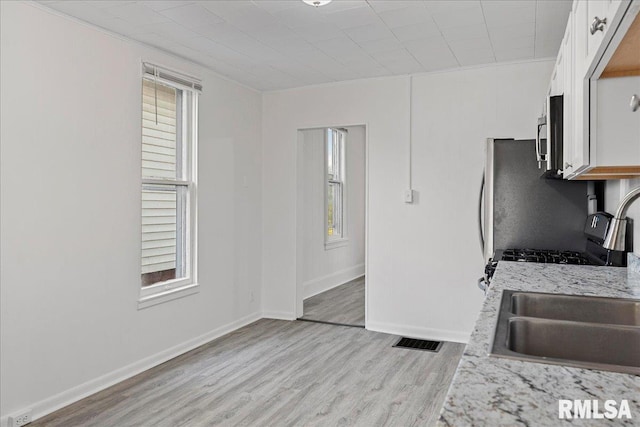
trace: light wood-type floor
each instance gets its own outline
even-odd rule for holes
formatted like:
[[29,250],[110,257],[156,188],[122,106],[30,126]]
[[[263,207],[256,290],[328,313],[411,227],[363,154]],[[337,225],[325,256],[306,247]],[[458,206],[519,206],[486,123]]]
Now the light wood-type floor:
[[263,319],[132,378],[33,422],[32,426],[64,427],[117,426],[197,426],[429,426],[435,422],[463,348],[463,344],[445,343],[438,353],[392,348],[398,337],[357,328],[336,326],[310,322],[271,320]]
[[319,321],[365,327],[365,280],[364,276],[304,300],[303,316],[302,319],[307,320]]

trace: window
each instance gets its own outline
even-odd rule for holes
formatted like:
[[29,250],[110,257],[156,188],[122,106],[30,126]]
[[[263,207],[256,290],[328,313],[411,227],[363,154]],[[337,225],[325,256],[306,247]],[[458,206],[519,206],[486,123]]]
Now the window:
[[195,254],[196,158],[198,85],[194,82],[190,83],[184,76],[171,73],[149,64],[144,64],[145,73],[142,83],[142,154],[141,171],[142,175],[141,202],[142,245],[141,264],[141,303],[146,299],[152,299],[192,287],[196,285]]
[[325,153],[326,175],[326,207],[325,211],[327,228],[325,242],[327,248],[346,242],[345,211],[345,146],[346,132],[342,130],[329,128],[326,132],[326,149]]

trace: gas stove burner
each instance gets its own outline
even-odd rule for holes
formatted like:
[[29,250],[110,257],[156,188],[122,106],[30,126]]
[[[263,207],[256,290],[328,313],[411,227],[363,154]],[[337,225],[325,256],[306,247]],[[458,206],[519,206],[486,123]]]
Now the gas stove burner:
[[543,263],[567,264],[578,265],[588,265],[593,264],[582,253],[574,251],[544,250],[532,249],[508,249],[503,251],[501,260],[506,261],[528,262]]

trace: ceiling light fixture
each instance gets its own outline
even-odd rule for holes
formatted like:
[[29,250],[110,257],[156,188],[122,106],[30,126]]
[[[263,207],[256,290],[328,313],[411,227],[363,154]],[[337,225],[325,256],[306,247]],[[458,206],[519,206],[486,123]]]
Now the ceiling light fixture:
[[328,4],[333,0],[303,0],[303,2],[309,5],[316,7],[323,6]]

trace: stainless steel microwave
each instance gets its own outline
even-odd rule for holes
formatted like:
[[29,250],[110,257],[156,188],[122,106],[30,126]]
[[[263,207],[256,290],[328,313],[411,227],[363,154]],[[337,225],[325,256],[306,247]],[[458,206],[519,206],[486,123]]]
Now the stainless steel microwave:
[[536,156],[539,168],[543,171],[542,176],[546,178],[552,178],[561,179],[563,166],[563,95],[547,97],[546,106],[546,113],[538,119],[536,141]]

